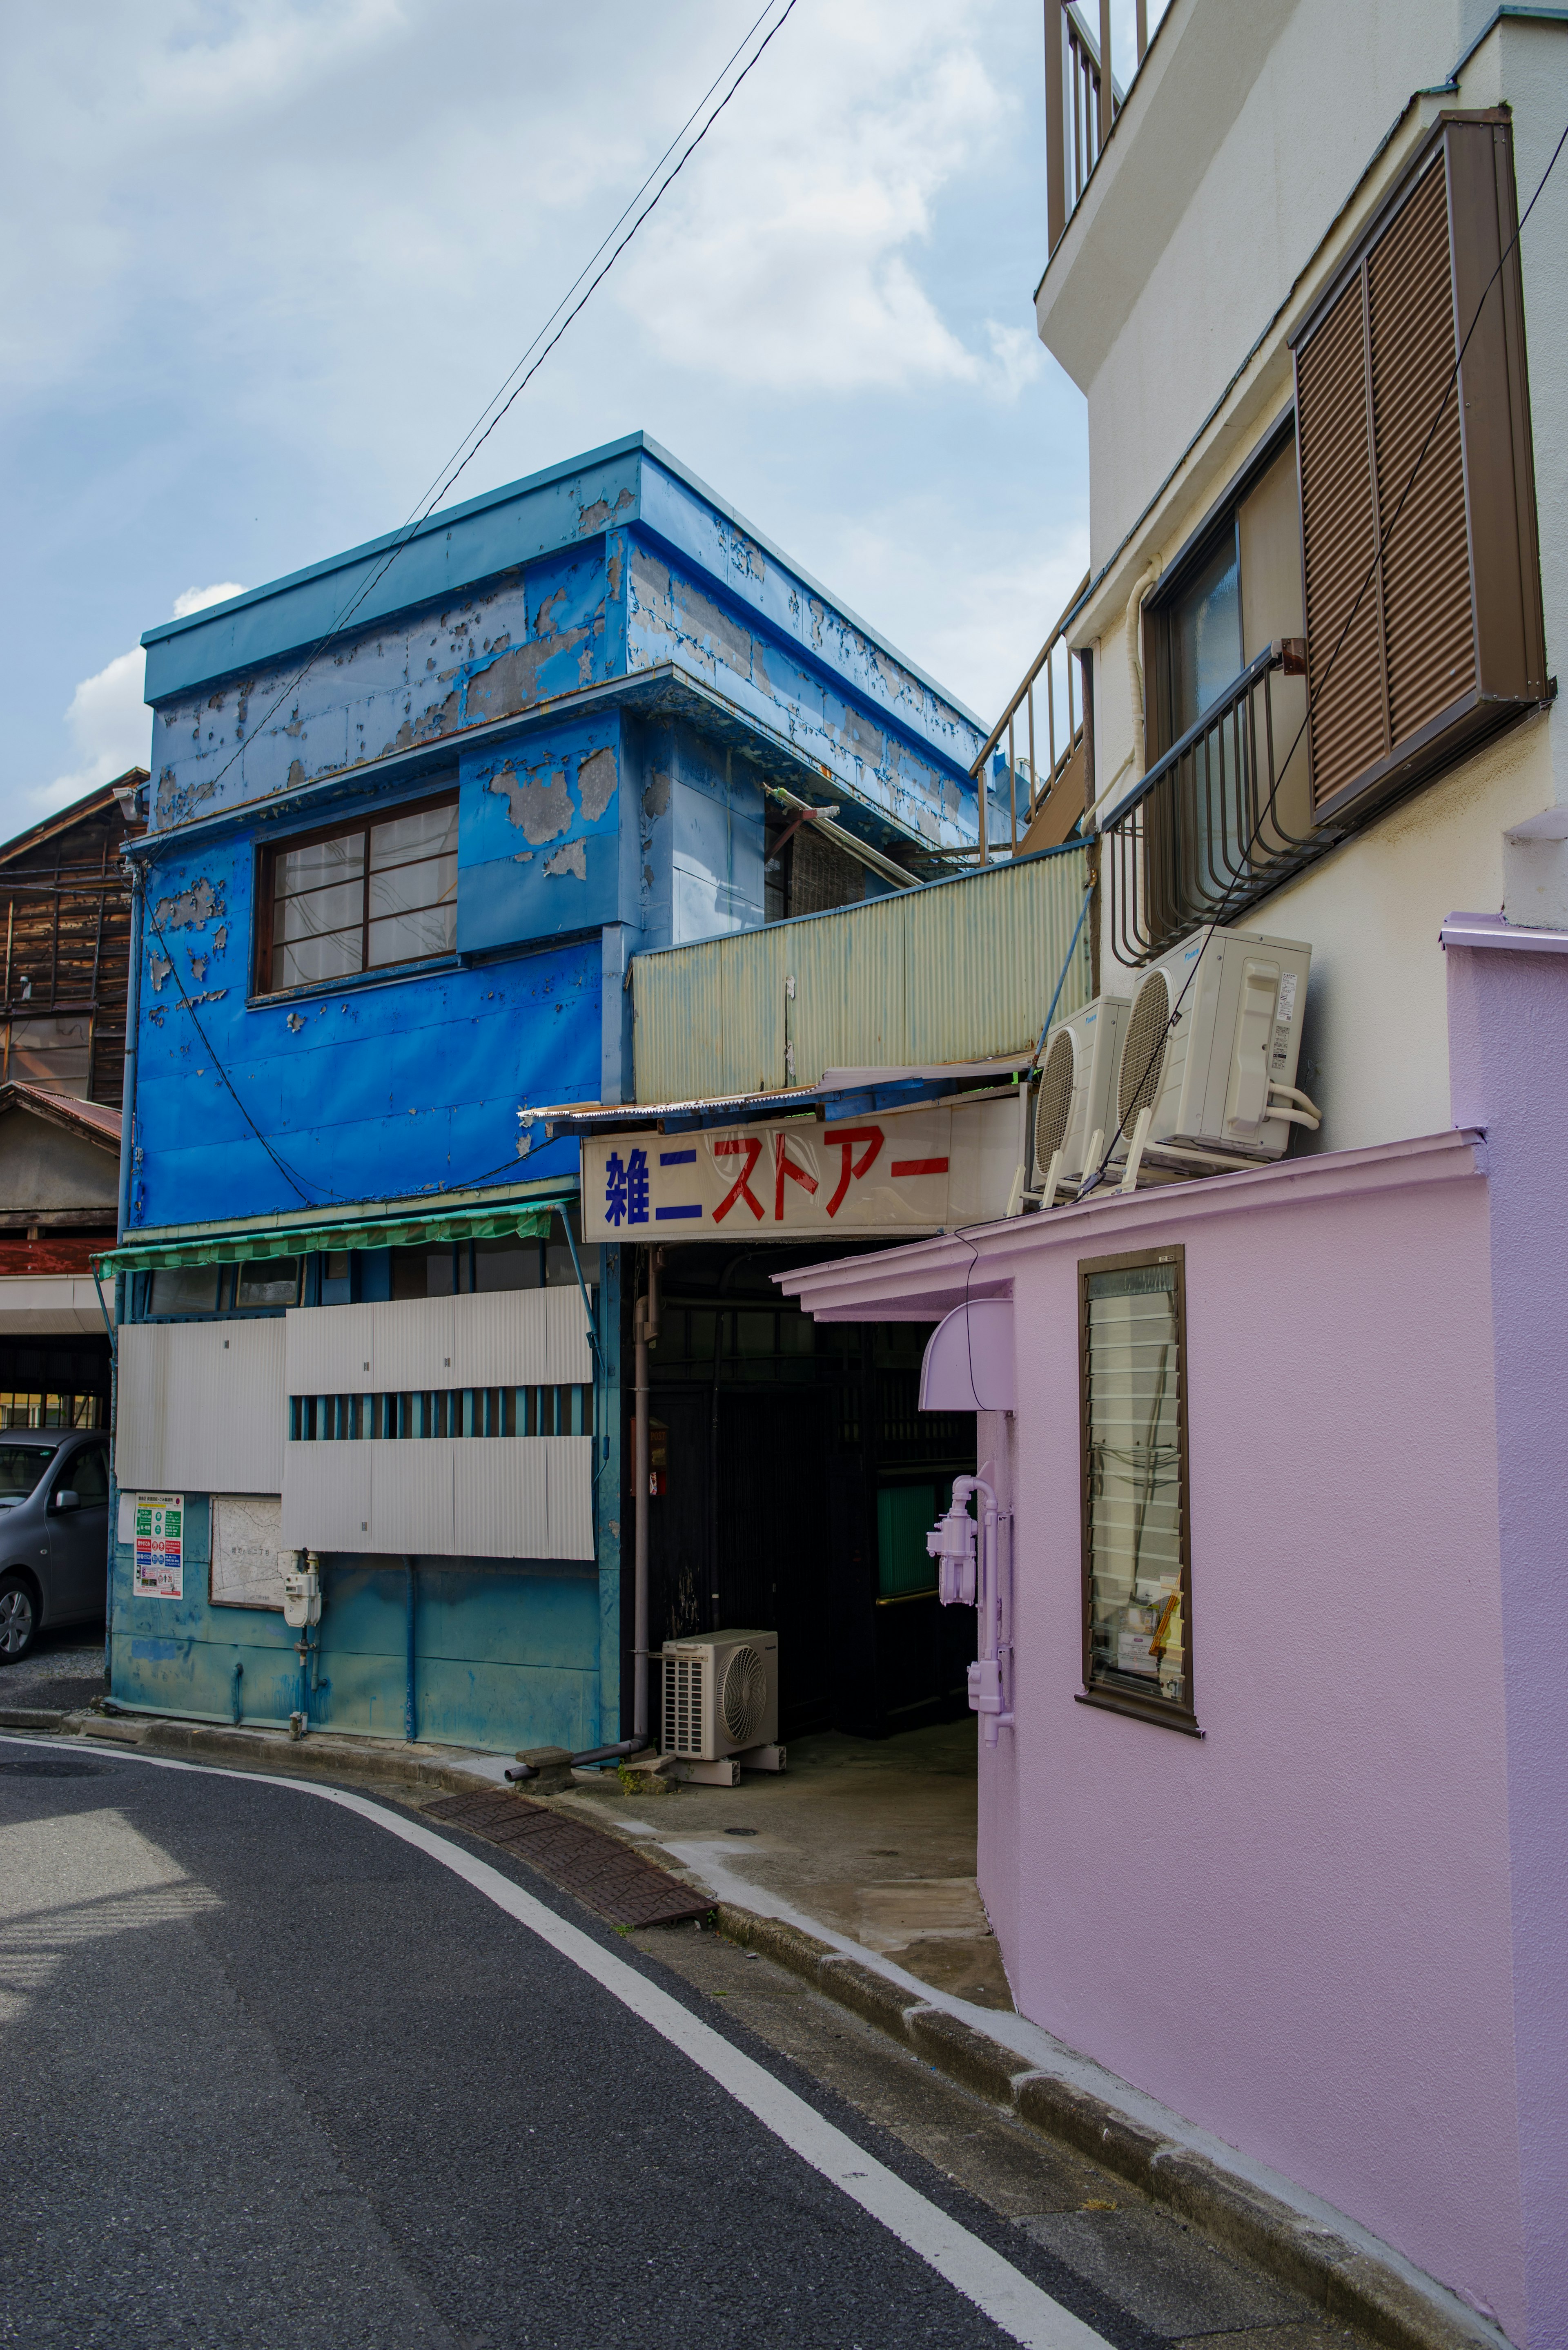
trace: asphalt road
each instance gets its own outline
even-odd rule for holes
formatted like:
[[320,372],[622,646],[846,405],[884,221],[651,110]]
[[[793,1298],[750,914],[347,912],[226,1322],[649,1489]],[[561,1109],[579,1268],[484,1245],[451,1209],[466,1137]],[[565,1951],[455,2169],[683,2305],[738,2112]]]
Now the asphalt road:
[[296,1786],[0,1740],[0,2341],[38,2350],[212,2345],[229,2350],[611,2350],[611,2345],[754,2350],[958,2350],[1023,2340],[1082,2350],[1096,2336],[1138,2350],[1156,2339],[1025,2234],[651,1957],[493,1848],[445,1833],[433,1849],[397,1807]]

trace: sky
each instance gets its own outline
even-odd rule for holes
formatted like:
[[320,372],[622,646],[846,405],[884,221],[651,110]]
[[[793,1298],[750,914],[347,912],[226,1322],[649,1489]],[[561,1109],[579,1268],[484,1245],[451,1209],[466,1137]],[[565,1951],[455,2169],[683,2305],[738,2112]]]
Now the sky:
[[[58,0],[8,12],[0,127],[0,433],[9,556],[0,586],[13,685],[0,757],[0,837],[149,756],[139,637],[146,628],[401,525],[754,19],[763,0],[580,0],[559,9],[535,0]],[[1034,337],[1032,295],[1045,260],[1043,68],[1038,0],[800,0],[674,187],[454,489],[462,499],[644,428],[843,601],[987,720],[1000,710],[1083,572],[1088,536],[1084,402]]]

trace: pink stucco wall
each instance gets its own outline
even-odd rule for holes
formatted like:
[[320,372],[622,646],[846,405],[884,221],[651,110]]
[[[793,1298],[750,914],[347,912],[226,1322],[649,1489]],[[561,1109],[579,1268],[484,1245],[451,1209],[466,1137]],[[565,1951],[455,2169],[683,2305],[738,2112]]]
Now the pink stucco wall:
[[[1170,2107],[1331,2202],[1494,2317],[1520,2343],[1556,2340],[1531,2320],[1524,2290],[1489,1200],[1484,1144],[1458,1133],[1084,1206],[784,1279],[815,1311],[851,1319],[933,1310],[1012,1284],[1016,1353],[1016,1731],[981,1758],[981,1883],[1022,2012]],[[1083,1260],[1175,1243],[1185,1245],[1194,1685],[1202,1740],[1075,1702],[1082,1683],[1077,1269]]]
[[[1487,1208],[1483,1180],[1296,1202],[1283,1191],[1221,1217],[1184,1215],[1181,1200],[1103,1243],[1089,1220],[1013,1265],[1018,1387],[1018,1731],[989,1768],[981,1808],[1005,1833],[987,1837],[981,1863],[1022,2012],[1183,2113],[1352,2213],[1523,2337]],[[1202,1742],[1075,1703],[1081,1673],[1076,1266],[1085,1255],[1176,1242],[1186,1244],[1194,1678]]]

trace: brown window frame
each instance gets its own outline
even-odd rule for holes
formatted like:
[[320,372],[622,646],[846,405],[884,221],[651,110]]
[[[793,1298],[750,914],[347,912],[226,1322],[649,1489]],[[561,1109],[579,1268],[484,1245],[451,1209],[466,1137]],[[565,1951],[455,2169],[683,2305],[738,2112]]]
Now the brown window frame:
[[[1078,1261],[1077,1264],[1080,1428],[1082,1688],[1075,1701],[1200,1738],[1204,1735],[1196,1717],[1192,1607],[1188,1393],[1189,1366],[1185,1302],[1185,1247],[1172,1245]],[[1179,1706],[1159,1698],[1147,1699],[1094,1681],[1092,1659],[1093,1586],[1090,1534],[1091,1430],[1088,1329],[1089,1279],[1093,1275],[1168,1264],[1174,1266],[1173,1306],[1179,1368],[1178,1399],[1180,1584],[1186,1702]]]
[[[407,958],[396,962],[371,964],[369,960],[370,867],[369,835],[378,824],[441,807],[458,808],[460,795],[457,784],[413,800],[390,802],[367,813],[358,822],[339,822],[283,836],[257,849],[255,891],[254,994],[257,997],[294,995],[352,985],[423,962],[448,961],[448,956]],[[325,980],[303,982],[293,987],[274,987],[272,976],[274,949],[275,876],[278,857],[319,843],[348,837],[358,830],[364,841],[360,927],[362,962],[358,970]]]

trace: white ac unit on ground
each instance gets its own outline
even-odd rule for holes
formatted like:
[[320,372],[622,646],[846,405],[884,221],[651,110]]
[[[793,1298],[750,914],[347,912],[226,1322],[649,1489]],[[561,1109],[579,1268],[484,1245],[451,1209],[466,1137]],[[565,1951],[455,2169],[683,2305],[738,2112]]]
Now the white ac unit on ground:
[[785,1750],[778,1745],[778,1663],[776,1633],[753,1630],[723,1630],[706,1638],[666,1641],[662,1650],[661,1751],[676,1760],[678,1775],[724,1784],[735,1784],[740,1767],[775,1771],[784,1769]]
[[1284,1155],[1293,1125],[1316,1130],[1320,1114],[1295,1083],[1311,954],[1310,946],[1251,931],[1221,929],[1199,933],[1147,968],[1135,990],[1124,1024],[1110,1127],[1122,1126],[1118,1154],[1131,1159],[1127,1181],[1158,1180],[1263,1163]]
[[1125,999],[1103,995],[1052,1027],[1033,1093],[1031,1191],[1049,1209],[1065,1188],[1074,1192],[1116,1128],[1116,1116],[1111,1108],[1121,1039],[1129,1006]]

